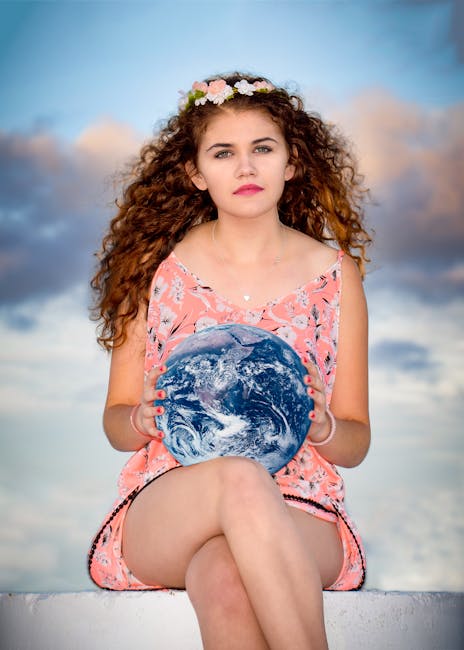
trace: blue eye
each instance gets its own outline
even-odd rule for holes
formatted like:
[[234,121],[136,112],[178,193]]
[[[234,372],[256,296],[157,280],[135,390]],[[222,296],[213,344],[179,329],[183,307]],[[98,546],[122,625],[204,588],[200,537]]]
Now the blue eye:
[[259,153],[267,153],[272,151],[272,149],[270,146],[266,145],[260,145],[256,147],[255,151]]

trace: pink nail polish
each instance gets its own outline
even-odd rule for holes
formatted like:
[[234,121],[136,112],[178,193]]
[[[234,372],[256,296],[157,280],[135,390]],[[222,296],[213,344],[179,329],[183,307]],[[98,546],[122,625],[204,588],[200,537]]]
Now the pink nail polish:
[[165,394],[164,390],[158,390],[156,393],[156,397],[160,399],[165,398]]
[[161,406],[157,406],[155,410],[156,414],[160,415],[164,413],[164,408]]
[[312,381],[311,376],[307,375],[304,378],[304,383],[306,384],[310,384]]

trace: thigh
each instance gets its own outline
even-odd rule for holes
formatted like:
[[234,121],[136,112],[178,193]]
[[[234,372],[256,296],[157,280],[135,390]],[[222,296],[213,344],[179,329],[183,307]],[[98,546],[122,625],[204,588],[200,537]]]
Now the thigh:
[[310,514],[299,508],[289,505],[287,505],[297,526],[304,540],[313,561],[317,564],[321,578],[323,588],[329,587],[337,578],[342,568],[344,558],[343,547],[336,524],[319,518]]
[[214,537],[222,534],[220,506],[220,495],[227,491],[244,492],[243,485],[251,477],[251,486],[261,486],[276,499],[281,499],[279,490],[266,470],[259,464],[244,458],[221,458],[186,467],[180,467],[170,471],[145,487],[135,499],[127,513],[123,529],[122,552],[125,562],[133,574],[143,583],[185,588],[185,575],[191,559],[203,544]]
[[213,507],[214,477],[207,463],[188,467],[179,467],[158,478],[149,484],[137,495],[127,513],[123,529],[122,554],[127,565],[137,578],[146,584],[162,584],[170,587],[185,588],[185,573],[191,558],[205,540],[219,534],[220,530],[215,526],[211,511]]

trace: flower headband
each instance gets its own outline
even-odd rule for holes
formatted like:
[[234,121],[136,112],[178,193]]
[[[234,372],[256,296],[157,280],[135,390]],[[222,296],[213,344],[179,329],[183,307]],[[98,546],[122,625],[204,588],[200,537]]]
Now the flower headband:
[[194,82],[190,91],[187,93],[180,91],[181,95],[179,102],[179,109],[182,111],[194,106],[204,105],[208,101],[213,103],[219,105],[232,98],[236,93],[251,96],[256,92],[262,92],[266,93],[275,90],[275,87],[270,83],[264,80],[251,83],[243,79],[234,84],[234,87],[228,85],[224,79],[216,79],[209,83],[203,82]]

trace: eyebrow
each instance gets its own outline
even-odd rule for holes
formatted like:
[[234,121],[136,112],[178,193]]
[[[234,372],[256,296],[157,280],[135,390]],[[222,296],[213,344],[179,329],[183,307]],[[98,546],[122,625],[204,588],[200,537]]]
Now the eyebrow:
[[[233,146],[233,144],[231,143],[216,143],[212,145],[205,151],[208,152],[215,148],[229,148]],[[272,137],[268,136],[270,137],[265,137],[253,140],[252,143],[254,145],[261,143],[265,141],[272,141],[278,144],[278,141]]]

